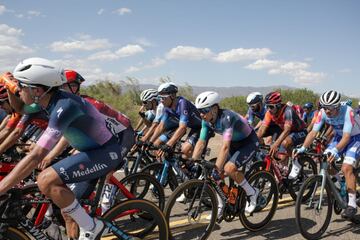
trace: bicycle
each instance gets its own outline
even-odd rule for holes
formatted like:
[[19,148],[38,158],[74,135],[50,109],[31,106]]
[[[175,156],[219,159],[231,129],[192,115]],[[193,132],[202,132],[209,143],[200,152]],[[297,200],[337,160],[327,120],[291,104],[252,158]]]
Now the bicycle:
[[300,172],[296,179],[292,180],[288,179],[289,170],[291,167],[292,160],[291,158],[287,166],[283,166],[279,163],[280,159],[278,156],[282,156],[289,157],[286,152],[278,152],[276,156],[273,157],[268,154],[271,147],[262,145],[259,149],[259,153],[257,155],[258,160],[254,162],[250,169],[246,172],[245,177],[248,177],[252,174],[257,171],[264,170],[271,172],[275,177],[279,185],[280,199],[281,199],[283,194],[288,193],[295,201],[297,197],[297,192],[299,191],[300,187],[305,180],[310,177],[317,174],[317,166],[313,159],[308,156],[303,155],[297,159],[301,166]]
[[[52,204],[50,200],[46,198],[41,194],[36,186],[28,186],[23,189],[16,188],[9,190],[7,195],[2,196],[2,203],[0,206],[0,221],[1,225],[0,230],[0,234],[2,234],[2,239],[16,240],[23,239],[29,240],[28,235],[36,239],[54,239],[47,235],[44,230],[50,225],[49,221],[44,221],[44,215],[49,205]],[[149,201],[141,199],[132,199],[117,203],[102,215],[99,219],[103,220],[110,232],[120,239],[138,239],[147,235],[158,226],[158,235],[154,238],[161,239],[168,239],[168,228],[164,217],[161,211],[156,205]],[[81,203],[89,206],[89,214],[95,217],[98,213],[98,204],[100,200],[105,180],[105,176],[99,179],[99,183],[94,198],[80,201]],[[54,216],[54,221],[62,216]]]
[[[304,154],[318,158],[321,160],[320,167],[320,171],[319,175],[313,176],[307,179],[302,186],[299,192],[295,208],[295,218],[297,227],[304,238],[309,239],[317,239],[321,237],[326,230],[330,223],[333,209],[334,208],[336,214],[340,214],[341,210],[347,208],[347,198],[342,196],[339,191],[328,172],[329,164],[327,161],[327,155],[312,153],[304,153]],[[360,168],[356,168],[354,172],[358,184],[360,184]],[[357,204],[360,208],[360,194],[357,190]],[[359,219],[352,219],[356,224],[360,223]],[[304,196],[309,195],[310,192],[310,196],[304,198]],[[307,219],[306,215],[311,215]],[[324,221],[320,218],[324,216]]]
[[[203,160],[192,160],[201,165],[203,170],[202,179],[192,179],[187,181],[175,189],[168,201],[165,208],[165,218],[169,224],[171,220],[170,233],[173,239],[183,239],[184,237],[181,233],[186,230],[186,238],[190,237],[198,239],[207,239],[211,233],[217,219],[218,209],[218,199],[224,203],[224,209],[223,213],[224,220],[230,222],[238,215],[243,226],[251,231],[257,231],[265,227],[270,221],[275,213],[278,201],[278,190],[276,182],[274,178],[269,172],[263,171],[257,172],[248,179],[249,183],[260,190],[258,200],[258,204],[254,212],[249,215],[245,214],[245,208],[247,201],[247,197],[245,192],[241,187],[237,186],[238,193],[234,204],[229,203],[226,195],[220,187],[210,176],[211,171],[215,166],[214,162]],[[185,197],[184,201],[180,202],[176,200],[183,194]]]

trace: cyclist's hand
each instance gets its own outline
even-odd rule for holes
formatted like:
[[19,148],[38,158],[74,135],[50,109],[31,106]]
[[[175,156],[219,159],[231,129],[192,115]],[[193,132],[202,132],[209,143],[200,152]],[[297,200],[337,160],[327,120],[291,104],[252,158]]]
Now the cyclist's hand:
[[164,145],[161,145],[160,150],[158,152],[158,156],[159,158],[163,158],[164,157],[166,153],[171,153],[173,149],[172,148],[172,147],[166,144],[162,144]]
[[292,157],[294,158],[298,156],[299,154],[303,153],[307,150],[303,145],[302,147],[293,149]]
[[276,144],[272,144],[274,145],[271,145],[269,153],[271,157],[272,156],[273,157],[277,152],[279,148],[280,147]]
[[44,170],[46,168],[51,164],[52,160],[53,159],[45,158],[38,164],[38,168],[41,170]]
[[336,147],[335,147],[331,149],[326,149],[324,152],[324,154],[329,154],[328,159],[327,157],[328,162],[332,162],[336,159],[339,158],[338,151]]

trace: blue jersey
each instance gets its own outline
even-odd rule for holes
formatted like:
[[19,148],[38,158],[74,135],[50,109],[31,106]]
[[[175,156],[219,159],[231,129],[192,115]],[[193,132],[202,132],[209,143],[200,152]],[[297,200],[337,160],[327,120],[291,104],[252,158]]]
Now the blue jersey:
[[314,112],[316,111],[311,111],[308,115],[305,111],[303,114],[302,119],[305,123],[310,124],[314,116]]
[[336,135],[342,136],[344,134],[342,133],[347,133],[351,134],[351,136],[359,135],[360,133],[360,119],[359,115],[355,115],[353,109],[350,107],[346,105],[341,105],[339,111],[338,115],[332,118],[328,117],[323,109],[320,110],[316,118],[316,121],[312,130],[319,131],[324,123],[327,123],[333,127],[336,133]]
[[155,112],[153,110],[149,110],[145,112],[145,119],[149,121],[149,122],[153,122],[153,121],[155,118]]
[[166,126],[168,121],[178,122],[180,124],[184,124],[188,127],[192,129],[200,129],[201,127],[201,120],[200,115],[198,111],[194,105],[189,101],[182,97],[178,97],[177,99],[177,103],[175,109],[169,108],[165,108],[164,113],[161,119],[161,121],[165,123]]
[[96,108],[83,98],[80,97],[73,94],[62,91],[56,91],[52,97],[48,106],[45,110],[49,116],[49,121],[48,126],[39,140],[37,144],[42,147],[49,150],[52,149],[61,137],[63,135],[72,147],[80,151],[86,151],[98,148],[111,139],[113,135],[106,126],[105,115],[101,114]]
[[251,134],[252,130],[246,119],[239,114],[230,110],[224,109],[219,109],[219,113],[215,124],[211,125],[210,123],[203,120],[202,125],[200,136],[200,140],[205,140],[209,130],[211,130],[223,136],[224,141],[238,142],[246,138]]
[[255,117],[260,118],[258,119],[263,120],[265,116],[266,112],[265,106],[264,108],[263,106],[260,112],[257,112],[253,111],[250,107],[248,110],[247,114],[248,118],[248,122],[249,124],[253,124]]

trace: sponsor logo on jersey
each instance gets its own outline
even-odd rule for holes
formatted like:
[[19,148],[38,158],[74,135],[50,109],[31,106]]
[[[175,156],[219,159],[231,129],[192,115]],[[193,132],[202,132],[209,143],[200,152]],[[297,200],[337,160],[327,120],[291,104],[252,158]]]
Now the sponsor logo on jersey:
[[57,114],[58,119],[63,111],[63,108],[61,107],[56,111],[57,113]]
[[60,170],[60,174],[63,175],[65,180],[69,180],[69,177],[67,173],[63,167],[62,167],[58,170]]

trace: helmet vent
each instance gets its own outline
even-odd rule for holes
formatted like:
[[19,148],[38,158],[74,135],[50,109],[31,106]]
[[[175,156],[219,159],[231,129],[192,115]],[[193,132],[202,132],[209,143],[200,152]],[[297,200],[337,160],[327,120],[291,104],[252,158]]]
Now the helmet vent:
[[17,71],[24,71],[30,69],[32,65],[27,65],[22,68]]

